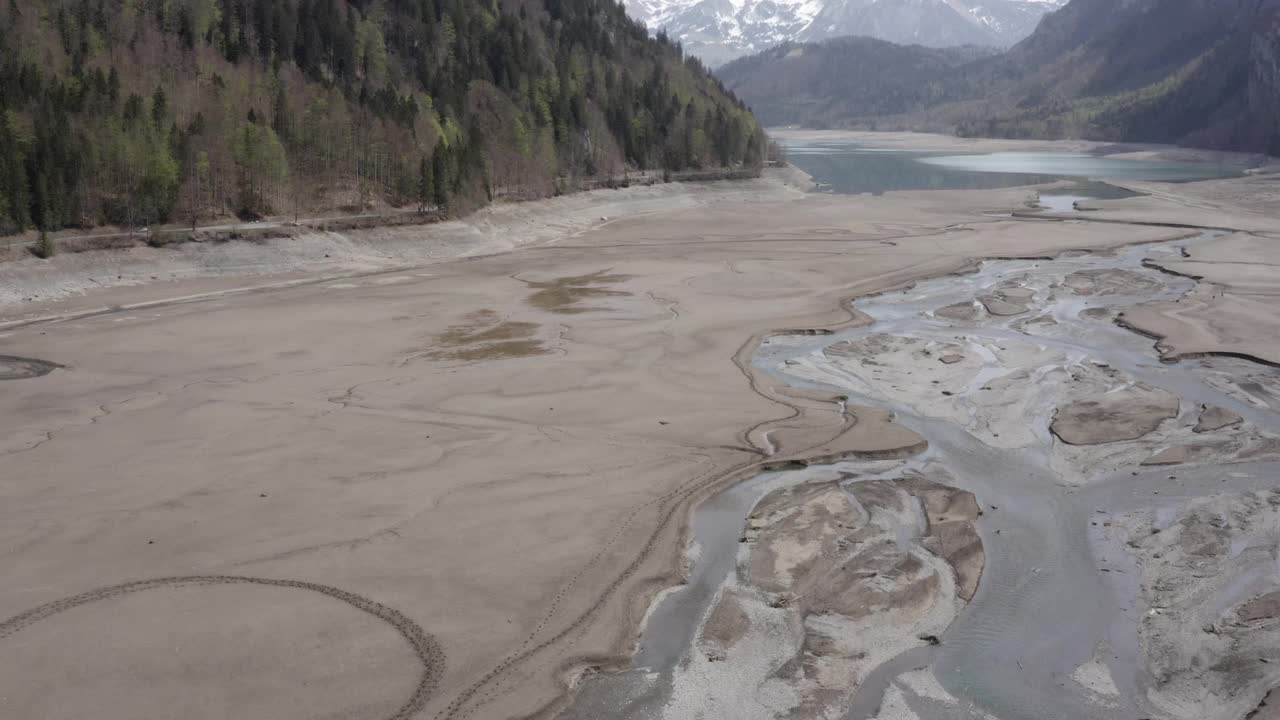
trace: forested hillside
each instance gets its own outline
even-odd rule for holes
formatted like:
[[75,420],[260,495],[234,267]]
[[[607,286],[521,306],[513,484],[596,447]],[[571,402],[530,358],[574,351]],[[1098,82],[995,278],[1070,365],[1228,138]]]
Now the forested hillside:
[[761,121],[767,125],[802,123],[811,127],[837,127],[861,119],[898,114],[965,96],[965,88],[956,82],[954,70],[971,62],[996,55],[996,51],[982,47],[931,48],[918,45],[901,45],[868,37],[845,37],[818,43],[787,43],[767,51],[731,62],[717,70],[717,74],[733,91],[748,99]]
[[0,230],[206,221],[222,218],[384,206],[471,208],[499,196],[536,197],[574,189],[586,179],[616,177],[635,169],[675,170],[760,165],[764,140],[751,113],[675,43],[650,37],[614,0],[0,0]]

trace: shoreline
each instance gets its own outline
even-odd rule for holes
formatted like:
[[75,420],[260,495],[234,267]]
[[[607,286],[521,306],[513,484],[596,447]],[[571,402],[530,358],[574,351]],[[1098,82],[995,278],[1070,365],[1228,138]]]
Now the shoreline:
[[[152,228],[140,227],[131,230],[112,225],[102,225],[85,228],[66,228],[48,233],[54,242],[74,253],[98,250],[121,250],[145,246],[160,248],[190,243],[226,242],[235,241],[258,242],[310,232],[339,232],[400,226],[427,227],[447,222],[466,222],[475,214],[499,206],[551,200],[604,190],[624,190],[670,184],[702,184],[760,179],[763,168],[746,168],[678,171],[668,176],[660,171],[644,170],[624,175],[622,179],[608,177],[585,180],[570,190],[553,196],[522,199],[518,196],[498,197],[484,205],[463,215],[452,218],[438,208],[409,210],[384,205],[378,212],[373,205],[361,214],[339,214],[338,208],[306,210],[307,215],[321,212],[321,216],[293,219],[287,214],[277,214],[246,221],[230,215],[220,218],[226,222],[207,223],[193,227],[180,223],[169,223]],[[32,228],[20,233],[0,236],[0,263],[28,256],[38,236],[38,228]]]
[[1214,163],[1275,173],[1280,170],[1280,159],[1259,153],[1213,150],[1148,143],[1118,143],[1084,140],[1052,140],[961,137],[937,133],[896,131],[823,130],[792,127],[767,128],[771,139],[819,142],[849,141],[859,142],[871,147],[929,152],[971,153],[1020,152],[1061,152],[1090,154],[1117,159]]
[[312,276],[326,272],[323,280],[417,269],[456,259],[475,258],[572,238],[622,219],[716,203],[741,201],[754,195],[764,197],[781,190],[807,193],[812,180],[797,168],[767,170],[763,177],[702,182],[675,182],[583,191],[556,198],[493,204],[461,219],[423,224],[401,224],[337,231],[320,231],[307,228],[283,228],[291,234],[273,235],[263,240],[246,239],[209,242],[193,242],[157,247],[142,245],[58,254],[49,260],[36,259],[21,249],[10,251],[11,258],[0,261],[0,319],[17,308],[55,302],[111,288],[155,286],[167,282],[185,282],[232,277]]
[[[750,367],[750,359],[763,340],[779,331],[756,329],[747,340],[729,341],[726,336],[739,331],[744,318],[756,316],[750,324],[797,328],[853,327],[863,319],[850,299],[903,289],[931,277],[964,272],[980,263],[981,250],[987,257],[1040,256],[1112,248],[1139,242],[1156,242],[1165,237],[1152,228],[1117,230],[1112,237],[1100,238],[1093,231],[1059,223],[1029,244],[1021,242],[1015,221],[983,218],[973,208],[974,198],[998,198],[992,205],[1002,205],[1025,195],[1027,188],[993,192],[907,193],[884,202],[871,199],[816,198],[803,200],[802,219],[777,217],[792,203],[798,202],[798,194],[752,213],[738,204],[748,193],[740,193],[722,203],[690,207],[683,211],[662,210],[610,220],[605,228],[591,223],[575,235],[583,247],[556,247],[554,238],[545,247],[554,257],[540,267],[540,274],[587,272],[610,266],[650,278],[642,285],[620,279],[614,287],[622,289],[612,313],[654,327],[650,336],[667,345],[672,356],[684,359],[677,388],[688,382],[704,382],[722,369],[725,350],[764,405],[738,397],[727,409],[729,415],[746,412],[752,417],[766,416],[728,436],[714,428],[725,421],[700,409],[698,402],[685,403],[686,423],[712,428],[695,435],[692,443],[701,453],[718,453],[719,460],[712,459],[712,475],[686,475],[683,481],[660,480],[659,487],[671,488],[673,503],[656,518],[640,521],[653,530],[648,539],[629,537],[632,547],[641,540],[652,552],[630,555],[635,571],[618,583],[588,565],[577,572],[613,590],[580,592],[595,600],[585,616],[593,621],[555,619],[556,607],[543,620],[547,633],[532,632],[529,652],[487,674],[473,662],[450,666],[445,686],[475,686],[467,700],[493,689],[484,679],[506,674],[508,684],[526,688],[513,694],[486,696],[494,704],[485,711],[507,712],[506,708],[529,707],[531,699],[545,693],[544,681],[532,679],[542,673],[522,667],[523,659],[555,671],[553,685],[562,688],[575,682],[562,675],[605,658],[629,657],[625,650],[634,646],[635,628],[656,594],[681,572],[689,513],[702,498],[769,461],[763,457],[734,465],[732,458],[746,452],[759,455],[776,440],[763,438],[769,432],[779,438],[778,462],[811,453],[828,460],[835,453],[861,450],[872,452],[890,426],[887,418],[861,410],[862,424],[842,416],[839,425],[832,425],[830,403],[810,397],[785,396]],[[380,285],[373,282],[398,277],[405,268],[377,270],[375,275],[361,276],[367,289],[359,291],[378,302],[408,303],[407,287],[440,294],[440,298],[466,298],[480,293],[466,282],[481,283],[479,265],[492,266],[499,272],[484,270],[483,280],[495,288],[483,291],[490,300],[511,294],[509,284],[493,284],[502,271],[514,269],[523,277],[524,264],[539,264],[547,253],[530,253],[529,244],[512,252],[460,261],[445,260],[428,266],[434,277]],[[588,314],[549,317],[551,322],[571,325],[569,344],[556,347],[576,358],[594,346],[574,338],[585,332],[607,337],[608,327],[622,321]],[[309,298],[316,303],[327,302],[319,291],[337,283],[326,277],[311,287],[273,288],[277,300],[297,309],[298,298]],[[156,311],[149,323],[163,323],[168,312],[196,313],[212,311],[208,303],[189,303],[184,306],[151,305],[111,310],[123,317],[138,310]],[[656,423],[641,433],[631,418],[608,416],[609,425],[636,443],[661,430]],[[669,244],[670,250],[645,249],[649,238],[684,237],[681,233],[702,237],[703,246]],[[49,348],[52,341],[32,337],[31,328],[0,331],[0,349],[8,351],[16,333],[26,341]],[[679,335],[663,329],[663,323],[686,323],[686,337],[699,338],[699,347],[691,351],[683,347]],[[589,403],[576,408],[571,400],[569,409],[588,421],[570,421],[565,427],[584,433],[593,411]],[[482,374],[454,381],[481,388],[498,377],[479,367],[464,371]],[[651,404],[638,407],[630,414],[643,418],[664,418],[673,409]],[[431,707],[461,718],[463,706],[477,707],[454,697],[453,711],[442,705],[445,698],[431,698]],[[410,599],[429,605],[430,593],[416,594],[403,590],[391,594],[403,608]],[[562,462],[588,461],[599,451],[595,440]],[[502,308],[513,317],[534,319],[539,316],[516,303]],[[361,406],[393,408],[388,398],[374,395],[361,399]],[[487,400],[468,413],[458,412],[458,419],[482,412],[494,414],[488,407],[499,400]],[[729,398],[719,392],[741,384],[731,382],[706,393],[706,399]],[[750,286],[757,295],[750,306],[736,294]],[[440,629],[443,620],[428,618],[420,623],[430,632]],[[569,702],[558,694],[538,714],[548,716],[556,702]],[[0,593],[0,615],[8,616],[11,603]],[[707,216],[702,225],[690,230],[693,212]],[[217,298],[243,308],[246,296]],[[517,413],[516,401],[503,401],[504,414]],[[667,311],[661,311],[657,297],[673,296]],[[460,651],[457,638],[445,639],[451,653]],[[865,254],[836,261],[831,252]],[[744,284],[733,275],[748,272],[753,282]],[[654,302],[643,301],[640,290],[646,286]],[[777,268],[786,268],[791,275],[771,278]],[[810,287],[809,277],[823,277],[820,287]],[[969,224],[969,229],[951,229],[954,220]],[[710,306],[689,315],[691,303]],[[462,402],[458,397],[447,396],[439,405]],[[442,325],[452,320],[432,317],[427,321]],[[603,355],[592,367],[609,367]],[[789,408],[792,414],[777,418],[779,408]],[[418,366],[423,373],[434,374],[433,366]],[[673,257],[654,259],[658,252],[671,252]],[[460,373],[470,366],[456,365],[450,371]],[[921,262],[920,257],[937,252],[944,253]],[[762,254],[773,259],[766,263],[754,258]],[[902,208],[912,208],[912,213],[903,220]],[[624,374],[611,382],[625,386]],[[441,282],[454,284],[448,288],[434,289]],[[627,599],[619,609],[617,599],[620,594]],[[467,677],[483,680],[457,684]],[[555,470],[544,463],[541,473]],[[567,641],[571,648],[556,650]],[[582,641],[583,633],[596,639]],[[185,326],[169,325],[174,332]],[[666,404],[677,405],[673,395]],[[418,393],[426,390],[410,384]],[[544,331],[549,338],[554,327]],[[529,602],[539,603],[537,594]],[[520,646],[518,642],[498,646]]]

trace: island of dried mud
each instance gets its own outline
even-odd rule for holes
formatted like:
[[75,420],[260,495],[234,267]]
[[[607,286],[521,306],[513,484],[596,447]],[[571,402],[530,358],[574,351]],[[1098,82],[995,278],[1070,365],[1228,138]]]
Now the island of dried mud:
[[[0,264],[0,506],[5,514],[0,595],[0,717],[371,718],[643,717],[838,718],[1235,718],[1261,707],[1280,681],[1274,649],[1277,455],[1280,451],[1280,327],[1263,309],[1280,287],[1238,257],[1271,259],[1279,229],[1252,178],[1159,189],[1079,218],[1008,218],[1034,190],[927,192],[851,198],[807,194],[778,173],[750,183],[608,192],[496,210],[441,228],[318,234],[249,245],[90,253]],[[1150,224],[1165,215],[1173,223],[1235,230],[1209,233]]]

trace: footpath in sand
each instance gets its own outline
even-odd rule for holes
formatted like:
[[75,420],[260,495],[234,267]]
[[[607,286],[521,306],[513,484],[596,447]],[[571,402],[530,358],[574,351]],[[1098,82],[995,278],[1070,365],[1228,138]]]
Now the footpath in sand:
[[[776,332],[864,323],[845,299],[975,267],[974,258],[1036,256],[1172,239],[1186,231],[1144,226],[1030,222],[990,215],[1025,205],[1029,191],[900,193],[878,198],[811,196],[770,179],[728,190],[705,187],[690,197],[648,189],[642,205],[574,210],[568,226],[531,208],[452,231],[492,238],[483,256],[461,259],[455,249],[424,257],[437,229],[400,230],[376,263],[381,241],[367,235],[269,241],[265,246],[94,253],[0,266],[6,308],[0,324],[0,540],[0,717],[236,717],[503,718],[555,712],[576,669],[625,662],[652,596],[678,579],[689,507],[719,488],[789,462],[903,455],[922,450],[922,436],[832,392],[797,391],[751,364],[760,341]],[[951,589],[949,552],[940,546],[935,557],[918,556],[938,583]],[[315,258],[319,273],[263,263],[276,251]],[[123,285],[151,262],[171,263],[163,284]],[[920,617],[921,633],[942,627],[957,605],[949,601]],[[360,248],[346,264],[322,256],[336,246]],[[797,494],[772,501],[783,510],[813,501]],[[766,587],[777,579],[762,571],[747,579]],[[121,285],[77,296],[92,284]]]

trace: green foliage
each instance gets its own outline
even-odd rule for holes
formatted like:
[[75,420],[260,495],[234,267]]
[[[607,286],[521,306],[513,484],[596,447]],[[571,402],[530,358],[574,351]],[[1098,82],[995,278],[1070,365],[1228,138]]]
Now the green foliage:
[[26,171],[25,149],[16,136],[12,112],[0,112],[0,220],[3,220],[10,230],[20,232],[30,225],[29,208],[28,179]]
[[177,203],[179,185],[179,166],[164,145],[154,145],[144,151],[142,171],[134,195],[139,199],[140,219],[144,222],[168,222]]
[[0,232],[109,223],[132,225],[167,221],[180,203],[191,217],[282,212],[284,201],[327,207],[383,201],[470,209],[496,195],[538,196],[591,175],[621,175],[630,169],[758,165],[763,139],[754,115],[699,64],[664,37],[655,40],[611,0],[25,0],[20,13],[0,14]]
[[420,208],[424,209],[433,202],[435,190],[434,171],[431,162],[425,156],[420,160],[416,186],[416,199]]
[[37,241],[32,248],[32,253],[42,259],[46,259],[50,258],[56,254],[57,249],[55,241],[50,237],[47,231],[41,230]]
[[450,190],[454,183],[453,163],[449,147],[442,142],[435,150],[432,157],[432,180],[431,184],[434,204],[442,210],[448,210]]
[[239,193],[238,214],[249,216],[260,216],[272,211],[271,196],[282,184],[288,173],[288,164],[284,148],[273,129],[245,120],[233,133],[228,142],[237,170]]

